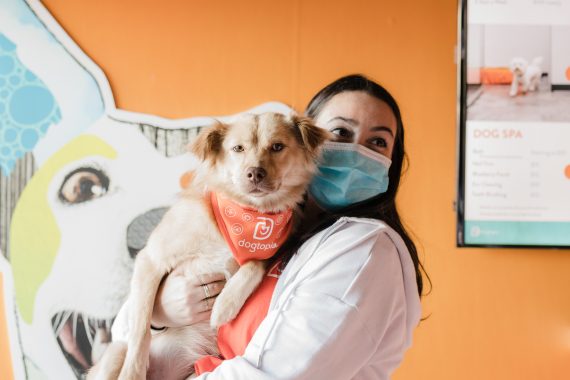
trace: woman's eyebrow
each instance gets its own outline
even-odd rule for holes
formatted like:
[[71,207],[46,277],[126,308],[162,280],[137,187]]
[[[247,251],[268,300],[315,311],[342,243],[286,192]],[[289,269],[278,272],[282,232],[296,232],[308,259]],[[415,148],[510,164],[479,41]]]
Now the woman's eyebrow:
[[374,132],[379,131],[384,131],[388,132],[393,138],[394,134],[393,131],[389,128],[385,126],[375,126],[370,128],[370,131]]
[[326,123],[329,123],[336,120],[340,120],[345,122],[351,125],[356,125],[358,124],[356,120],[348,118],[346,118],[339,116],[337,116],[332,118]]

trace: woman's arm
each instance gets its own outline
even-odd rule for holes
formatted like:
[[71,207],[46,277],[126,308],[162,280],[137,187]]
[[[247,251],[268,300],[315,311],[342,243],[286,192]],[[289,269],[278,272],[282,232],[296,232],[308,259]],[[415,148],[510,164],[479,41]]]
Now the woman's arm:
[[[159,287],[153,310],[151,324],[156,328],[185,326],[210,319],[211,307],[226,283],[225,276],[221,273],[204,274],[200,276],[185,276],[179,266],[166,276]],[[127,300],[120,310],[113,323],[112,332],[113,341],[126,341],[129,329],[128,323],[129,305]],[[202,286],[208,286],[207,292],[211,299],[206,300],[206,292]]]
[[[226,361],[213,371],[198,378],[211,380],[220,379],[350,379],[357,373],[363,375],[369,372],[369,378],[386,379],[399,363],[408,344],[410,333],[406,317],[407,303],[403,275],[412,276],[415,284],[415,272],[403,267],[396,246],[385,232],[367,233],[365,239],[359,239],[363,231],[358,231],[358,225],[355,230],[348,228],[324,242],[315,255],[326,255],[334,258],[295,288],[288,298],[276,300],[278,308],[271,311],[258,329],[243,356]],[[420,310],[414,310],[418,318]],[[281,294],[287,293],[287,286]]]
[[[225,277],[223,273],[215,273],[196,276],[188,276],[178,267],[165,277],[158,290],[154,305],[152,317],[152,325],[158,327],[178,327],[191,325],[195,323],[209,319],[211,314],[211,307],[219,294],[225,285]],[[207,286],[207,291],[203,288]],[[206,296],[210,296],[208,300]]]

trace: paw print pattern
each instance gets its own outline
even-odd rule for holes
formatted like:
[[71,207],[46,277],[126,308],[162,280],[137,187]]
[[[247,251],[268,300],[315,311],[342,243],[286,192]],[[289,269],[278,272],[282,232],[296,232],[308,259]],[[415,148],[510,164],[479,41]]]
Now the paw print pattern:
[[61,113],[53,95],[41,80],[21,63],[16,53],[16,46],[0,32],[0,168],[4,175],[8,175],[13,169],[17,159],[33,149],[41,137],[45,135],[50,126],[61,120]]
[[231,218],[233,218],[237,214],[236,210],[229,206],[224,209],[224,211],[225,215]]
[[231,231],[236,235],[240,235],[242,234],[244,230],[243,226],[238,223],[236,223],[231,226]]

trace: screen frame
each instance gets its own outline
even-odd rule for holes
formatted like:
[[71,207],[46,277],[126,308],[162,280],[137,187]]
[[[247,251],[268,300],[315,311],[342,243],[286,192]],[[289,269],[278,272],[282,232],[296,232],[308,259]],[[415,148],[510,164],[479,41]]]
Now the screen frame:
[[570,245],[540,245],[484,244],[466,243],[464,234],[465,224],[465,171],[466,156],[465,158],[466,136],[467,106],[467,43],[468,23],[467,16],[468,0],[458,0],[458,29],[456,53],[457,73],[457,124],[456,138],[457,188],[456,199],[454,203],[454,207],[456,212],[456,247],[461,248],[509,248],[566,250],[570,249]]

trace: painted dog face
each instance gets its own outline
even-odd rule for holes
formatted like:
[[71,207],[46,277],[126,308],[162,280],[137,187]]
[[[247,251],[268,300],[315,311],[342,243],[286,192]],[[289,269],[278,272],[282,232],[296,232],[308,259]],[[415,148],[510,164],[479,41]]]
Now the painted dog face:
[[[141,242],[128,232],[134,221],[146,216],[151,228],[156,223],[153,212],[169,206],[179,188],[178,180],[186,170],[192,168],[192,159],[185,155],[172,158],[165,158],[151,145],[135,126],[119,122],[103,117],[84,133],[72,140],[46,161],[29,183],[22,195],[13,216],[11,236],[12,268],[15,278],[16,300],[22,320],[22,335],[26,356],[39,368],[52,367],[57,361],[63,365],[56,371],[64,373],[71,368],[78,377],[91,366],[110,338],[111,323],[128,292],[134,254]],[[52,348],[35,356],[33,342],[52,342]]]

